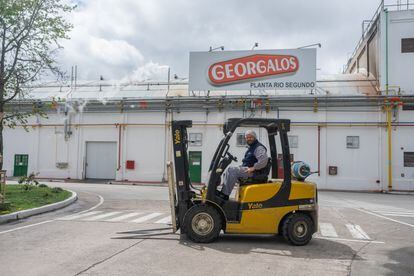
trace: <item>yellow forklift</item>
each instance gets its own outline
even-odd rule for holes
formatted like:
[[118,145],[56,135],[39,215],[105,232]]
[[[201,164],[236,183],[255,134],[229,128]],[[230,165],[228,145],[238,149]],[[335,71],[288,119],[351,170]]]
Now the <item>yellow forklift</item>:
[[[215,152],[209,168],[209,176],[205,186],[200,189],[191,184],[189,173],[187,129],[192,127],[192,121],[173,121],[172,126],[174,165],[170,162],[168,166],[168,176],[173,232],[179,230],[194,242],[205,243],[214,241],[222,231],[227,234],[280,234],[292,245],[305,245],[312,239],[312,235],[317,231],[318,217],[317,188],[315,184],[304,180],[311,173],[308,166],[297,166],[295,173],[296,177],[292,179],[289,146],[287,133],[290,129],[290,120],[284,119],[246,118],[235,118],[227,120],[223,127],[224,136],[220,142]],[[261,175],[246,179],[239,179],[239,185],[236,197],[225,200],[218,196],[216,191],[221,182],[221,178],[226,169],[232,162],[238,160],[229,151],[230,147],[229,141],[238,127],[264,128],[267,132],[270,156],[267,166]],[[276,140],[280,140],[280,146],[283,159],[283,179],[278,177],[278,168]]]

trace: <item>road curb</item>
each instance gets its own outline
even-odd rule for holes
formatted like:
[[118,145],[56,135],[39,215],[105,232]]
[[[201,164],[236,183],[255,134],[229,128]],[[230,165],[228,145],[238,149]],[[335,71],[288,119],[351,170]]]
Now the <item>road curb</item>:
[[77,193],[73,191],[65,189],[68,191],[72,193],[72,195],[68,198],[62,201],[30,209],[20,211],[9,214],[4,215],[0,215],[0,224],[15,220],[16,220],[24,218],[43,213],[60,209],[69,205],[73,203],[77,200]]
[[414,192],[408,191],[393,191],[389,192],[383,192],[387,194],[398,195],[414,195]]
[[354,190],[336,189],[332,189],[318,188],[318,191],[335,192],[341,192],[358,193],[362,193],[381,194],[400,195],[414,195],[414,191],[409,191],[397,190],[389,192],[390,191],[380,190]]

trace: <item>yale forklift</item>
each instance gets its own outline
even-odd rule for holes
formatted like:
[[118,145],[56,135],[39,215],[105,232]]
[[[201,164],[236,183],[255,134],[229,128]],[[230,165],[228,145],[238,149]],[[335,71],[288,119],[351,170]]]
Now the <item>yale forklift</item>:
[[[172,121],[172,135],[174,163],[170,162],[167,166],[173,231],[181,229],[181,233],[187,235],[193,242],[206,243],[214,241],[222,231],[227,234],[280,234],[292,245],[306,245],[317,230],[318,216],[317,189],[315,184],[304,180],[308,174],[304,171],[301,177],[292,180],[289,146],[287,133],[290,129],[290,120],[284,119],[246,118],[234,118],[227,120],[223,127],[224,136],[220,142],[215,152],[209,168],[209,176],[205,186],[199,189],[191,184],[189,173],[189,164],[187,150],[187,129],[192,127],[192,120]],[[235,199],[225,200],[217,195],[216,189],[221,183],[222,176],[228,166],[238,160],[230,152],[229,141],[238,127],[259,127],[265,129],[267,133],[270,156],[268,163],[261,175],[257,175],[253,178],[239,179],[239,186]],[[278,178],[278,168],[276,140],[280,140],[280,146],[283,158],[283,179]]]

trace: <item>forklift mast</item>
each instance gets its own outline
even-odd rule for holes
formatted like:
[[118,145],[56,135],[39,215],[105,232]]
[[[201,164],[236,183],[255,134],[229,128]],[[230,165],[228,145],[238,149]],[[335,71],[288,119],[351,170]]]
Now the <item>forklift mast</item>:
[[172,131],[174,162],[176,183],[177,195],[177,206],[175,206],[178,220],[177,223],[178,229],[183,223],[184,215],[187,211],[191,205],[191,199],[194,194],[190,187],[191,184],[189,174],[189,166],[187,152],[188,143],[187,134],[187,128],[192,127],[192,120],[184,120],[182,121],[172,121]]

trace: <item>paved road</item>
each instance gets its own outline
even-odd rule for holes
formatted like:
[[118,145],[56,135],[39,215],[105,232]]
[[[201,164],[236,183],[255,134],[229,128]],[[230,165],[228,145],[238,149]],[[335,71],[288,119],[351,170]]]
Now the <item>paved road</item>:
[[54,183],[49,185],[64,187],[78,192],[79,200],[74,204],[61,210],[33,217],[17,222],[0,225],[0,275],[193,275],[224,274],[233,275],[414,275],[414,196],[335,192],[320,192],[320,229],[308,246],[296,247],[288,245],[280,237],[222,235],[217,242],[210,244],[195,244],[176,234],[154,236],[144,239],[135,235],[136,230],[167,227],[170,220],[167,188],[163,187],[88,184]]

